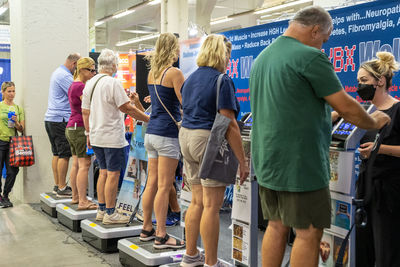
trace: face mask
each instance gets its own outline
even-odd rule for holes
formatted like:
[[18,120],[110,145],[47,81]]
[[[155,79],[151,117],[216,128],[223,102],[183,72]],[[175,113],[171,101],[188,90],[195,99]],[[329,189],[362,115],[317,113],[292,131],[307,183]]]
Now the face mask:
[[376,89],[374,86],[375,85],[367,84],[363,84],[359,83],[358,86],[357,92],[359,96],[360,96],[362,100],[367,101],[372,100],[374,97]]

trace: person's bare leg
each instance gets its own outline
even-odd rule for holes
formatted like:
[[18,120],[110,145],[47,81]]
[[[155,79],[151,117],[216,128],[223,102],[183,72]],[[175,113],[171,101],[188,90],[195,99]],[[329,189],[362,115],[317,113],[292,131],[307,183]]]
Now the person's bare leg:
[[77,182],[77,186],[79,198],[79,203],[84,206],[87,205],[88,201],[86,194],[87,194],[88,177],[88,173],[91,163],[91,158],[89,157],[85,157],[83,158],[78,158],[78,167]]
[[[175,175],[175,171],[179,160],[161,156],[158,159],[158,188],[154,202],[154,210],[156,218],[157,224],[156,236],[160,237],[164,237],[166,234],[166,218],[168,206],[169,193],[171,189]],[[170,238],[167,244],[175,244],[174,238]]]
[[97,192],[98,202],[102,204],[104,203],[104,204],[106,203],[105,196],[105,186],[107,178],[107,170],[105,169],[100,169],[97,184]]
[[281,221],[268,221],[268,225],[262,241],[262,267],[279,267],[281,266],[285,250],[289,231],[289,227],[283,225]]
[[104,192],[105,194],[106,208],[115,208],[117,195],[119,178],[120,174],[120,171],[107,171],[107,177],[105,185],[105,190]]
[[200,231],[200,222],[202,217],[203,207],[203,189],[201,185],[192,185],[192,199],[190,204],[186,212],[185,221],[186,245],[186,254],[190,256],[194,256],[198,254],[197,246],[197,242]]
[[219,235],[220,222],[219,217],[219,211],[222,206],[224,197],[225,185],[220,187],[203,187],[203,203],[204,207],[201,219],[200,226],[200,231],[205,251],[205,263],[211,266],[217,264],[217,255]]
[[291,253],[290,264],[293,267],[298,267],[307,266],[314,267],[318,266],[320,243],[323,233],[323,229],[314,228],[311,224],[308,229],[296,229],[296,236]]
[[[157,192],[158,174],[158,158],[148,158],[148,174],[146,186],[145,190],[143,193],[142,199],[143,217],[143,230],[151,231],[152,227],[152,217],[154,201]],[[142,237],[147,237],[143,234],[141,234]]]
[[72,201],[78,201],[79,199],[77,186],[77,182],[78,164],[78,159],[76,155],[73,155],[72,158],[72,165],[70,171],[70,184],[72,191]]
[[58,165],[58,161],[59,157],[57,156],[53,156],[52,159],[52,168],[53,174],[55,185],[59,186],[58,175],[57,167]]
[[177,197],[177,193],[174,185],[172,185],[169,194],[169,205],[172,212],[180,212],[180,208]]
[[68,170],[69,158],[59,158],[57,164],[58,182],[59,189],[63,189],[67,185],[66,182],[66,177]]

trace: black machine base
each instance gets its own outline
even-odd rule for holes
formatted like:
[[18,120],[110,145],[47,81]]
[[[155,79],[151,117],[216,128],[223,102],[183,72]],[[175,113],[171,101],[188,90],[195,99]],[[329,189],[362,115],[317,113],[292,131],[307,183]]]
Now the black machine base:
[[56,207],[51,207],[47,205],[47,204],[42,201],[40,201],[40,203],[42,211],[43,211],[50,216],[54,218],[57,218],[57,214]]
[[81,220],[72,220],[66,216],[61,213],[58,213],[57,216],[58,221],[65,226],[74,232],[81,232],[81,228],[80,226]]

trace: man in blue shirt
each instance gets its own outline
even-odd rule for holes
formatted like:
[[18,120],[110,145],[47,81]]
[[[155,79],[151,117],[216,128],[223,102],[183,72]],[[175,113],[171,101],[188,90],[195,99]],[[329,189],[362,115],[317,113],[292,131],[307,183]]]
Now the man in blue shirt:
[[70,147],[65,135],[66,126],[70,116],[71,111],[68,96],[68,90],[73,81],[73,75],[75,71],[77,62],[80,56],[77,52],[68,56],[64,64],[58,67],[52,74],[50,82],[48,101],[48,108],[45,115],[45,127],[51,144],[53,156],[52,161],[52,167],[55,184],[53,191],[55,193],[59,196],[71,196],[72,194],[71,188],[66,185],[66,176],[68,169],[69,159],[71,155]]

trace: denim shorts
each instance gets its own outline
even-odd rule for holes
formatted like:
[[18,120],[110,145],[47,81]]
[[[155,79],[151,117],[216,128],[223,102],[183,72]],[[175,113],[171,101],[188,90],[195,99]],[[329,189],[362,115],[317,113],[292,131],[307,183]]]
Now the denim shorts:
[[148,154],[148,158],[158,158],[159,156],[171,158],[175,159],[179,159],[180,157],[180,151],[179,142],[178,138],[173,138],[150,134],[146,134],[145,137],[144,145],[146,149]]
[[96,158],[98,161],[100,168],[101,169],[105,169],[108,171],[121,171],[122,169],[125,165],[125,149],[124,147],[120,148],[107,148],[92,146],[93,149],[95,153]]

